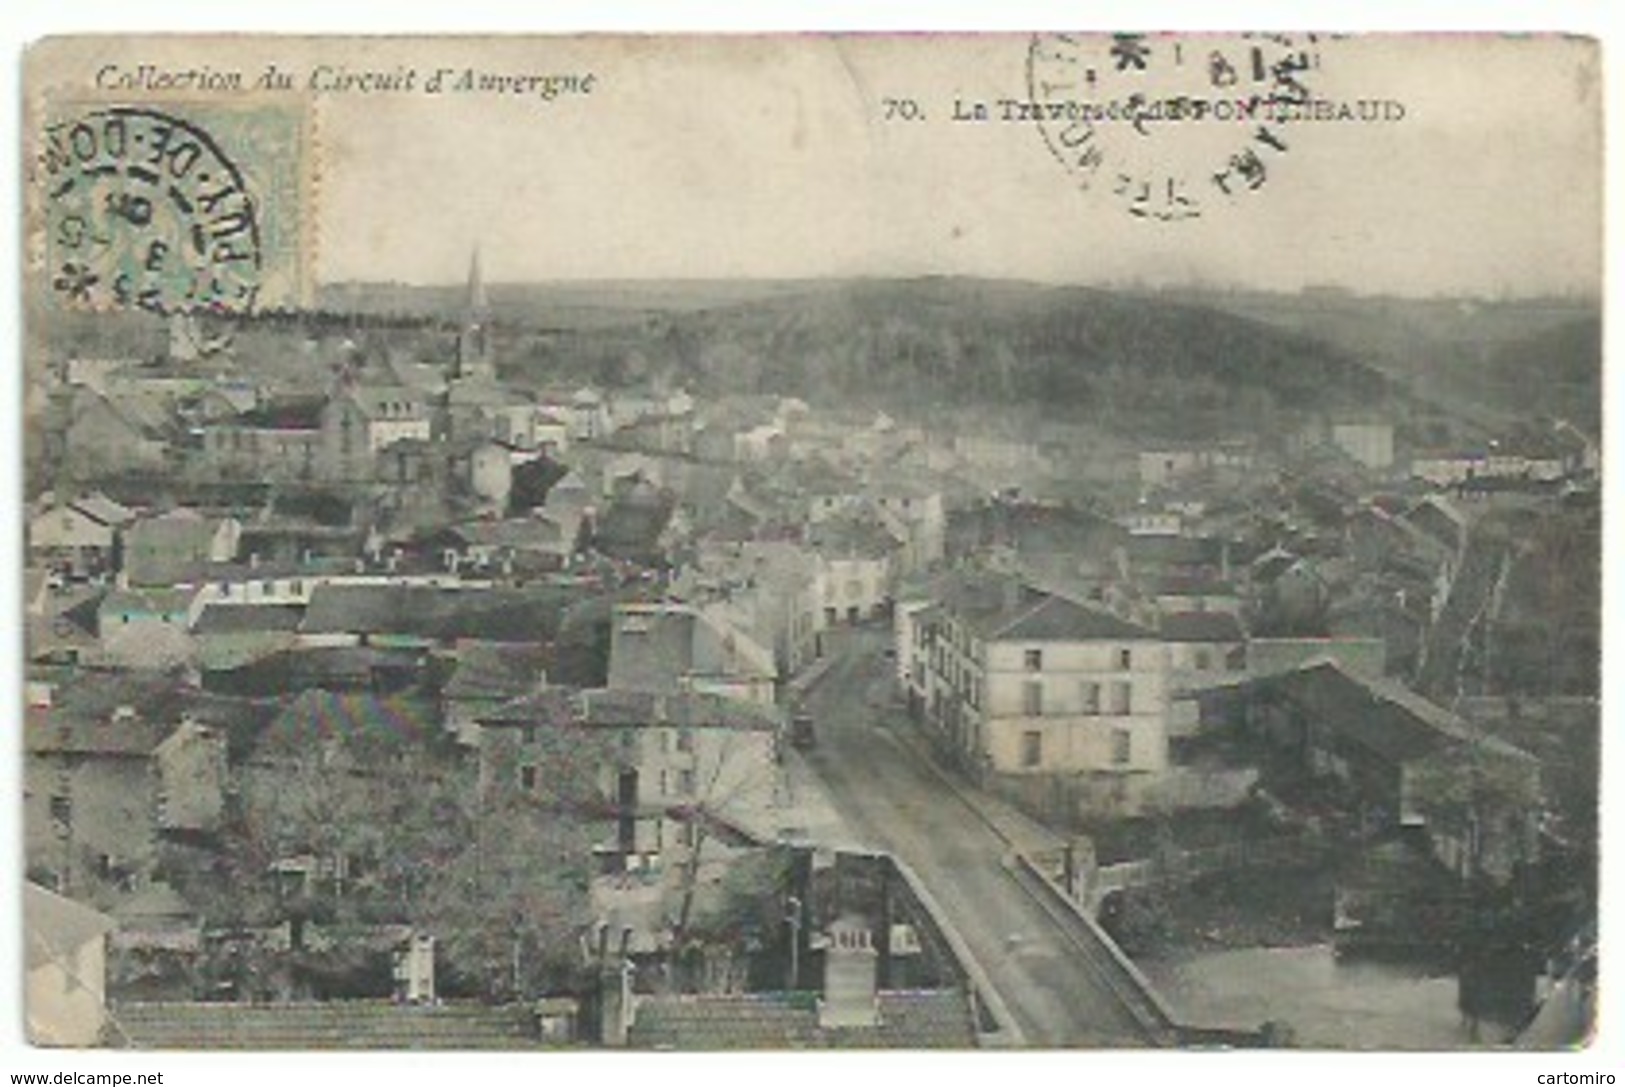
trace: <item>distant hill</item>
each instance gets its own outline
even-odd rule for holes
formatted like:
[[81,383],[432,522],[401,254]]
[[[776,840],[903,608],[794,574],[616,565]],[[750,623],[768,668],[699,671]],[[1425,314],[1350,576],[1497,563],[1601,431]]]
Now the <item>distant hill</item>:
[[882,403],[907,409],[983,404],[1026,407],[1044,416],[1127,425],[1152,432],[1187,436],[1269,426],[1285,414],[1370,410],[1405,396],[1388,377],[1325,341],[1208,307],[1084,288],[945,278],[905,281],[854,281],[693,311],[660,314],[635,326],[589,329],[535,339],[512,358],[518,380],[555,381],[566,375],[615,383],[658,374],[710,393],[777,393],[825,403]]
[[1294,294],[1189,290],[1174,297],[1326,341],[1362,359],[1428,399],[1493,424],[1507,416],[1546,415],[1593,421],[1593,434],[1599,408],[1602,368],[1600,307],[1593,301],[1559,298],[1485,300],[1396,298],[1329,291],[1308,291]]
[[1537,412],[1569,420],[1593,435],[1601,435],[1602,379],[1602,325],[1600,316],[1567,321],[1495,347],[1481,365],[1461,372],[1464,386],[1474,398],[1507,412]]

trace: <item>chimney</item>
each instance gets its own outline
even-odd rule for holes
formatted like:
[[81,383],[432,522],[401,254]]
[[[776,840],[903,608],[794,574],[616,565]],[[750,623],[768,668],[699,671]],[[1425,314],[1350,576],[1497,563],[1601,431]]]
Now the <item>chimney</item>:
[[608,925],[600,927],[600,1043],[608,1047],[623,1048],[627,1045],[629,1032],[635,1018],[635,1003],[632,990],[632,979],[636,969],[629,956],[630,939],[633,932],[629,926],[622,928],[617,952],[612,955],[608,954]]
[[1020,580],[1014,577],[1006,577],[1002,579],[1003,605],[1006,610],[1013,610],[1020,607],[1023,593],[1023,586]]
[[825,950],[824,995],[818,1006],[820,1026],[824,1029],[846,1027],[874,1027],[880,1022],[877,995],[878,957],[867,920],[854,914],[844,914],[833,922],[829,930],[829,942]]

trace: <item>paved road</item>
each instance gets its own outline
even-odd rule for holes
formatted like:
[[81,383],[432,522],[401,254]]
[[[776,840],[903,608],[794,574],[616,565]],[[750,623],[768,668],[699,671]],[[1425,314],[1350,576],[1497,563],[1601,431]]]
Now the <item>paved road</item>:
[[889,635],[881,630],[860,630],[834,638],[835,663],[807,697],[818,724],[818,745],[807,757],[848,826],[866,844],[889,851],[909,865],[926,884],[1013,1016],[1028,1045],[1046,1047],[1139,1047],[1147,1044],[1132,1017],[1034,900],[1015,881],[1003,864],[1010,848],[880,721],[892,716],[892,660],[881,655]]

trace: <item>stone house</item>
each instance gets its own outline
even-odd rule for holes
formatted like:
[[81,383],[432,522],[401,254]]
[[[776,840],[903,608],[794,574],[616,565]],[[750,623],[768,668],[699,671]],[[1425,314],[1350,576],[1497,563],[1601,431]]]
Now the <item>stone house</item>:
[[1132,807],[1137,792],[1168,769],[1169,659],[1166,642],[1158,632],[1004,575],[969,576],[941,589],[934,606],[914,619],[915,659],[920,661],[921,710],[937,744],[984,780],[1052,779],[1064,786],[1069,779],[1091,778],[1118,802]]
[[580,691],[552,688],[504,705],[481,720],[479,759],[482,796],[490,800],[525,799],[570,810],[578,817],[601,824],[594,848],[602,872],[655,871],[688,861],[706,828],[775,838],[782,793],[777,755],[782,721],[776,709],[711,694],[607,689]]

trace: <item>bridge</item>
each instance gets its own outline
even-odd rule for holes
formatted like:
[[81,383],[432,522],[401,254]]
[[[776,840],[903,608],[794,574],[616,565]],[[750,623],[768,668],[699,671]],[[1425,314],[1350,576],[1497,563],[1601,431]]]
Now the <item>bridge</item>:
[[1092,1048],[1141,1048],[1193,1044],[1260,1045],[1261,1036],[1195,1028],[1183,1022],[1094,921],[1029,858],[1045,846],[1043,831],[947,778],[915,746],[885,723],[893,679],[881,631],[855,630],[833,639],[832,660],[802,696],[818,721],[817,747],[804,755],[860,845],[889,852],[926,890],[929,906],[955,935],[955,953],[964,959],[985,1005],[1000,1022],[995,1044]]

